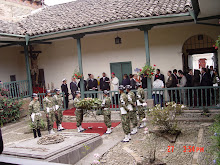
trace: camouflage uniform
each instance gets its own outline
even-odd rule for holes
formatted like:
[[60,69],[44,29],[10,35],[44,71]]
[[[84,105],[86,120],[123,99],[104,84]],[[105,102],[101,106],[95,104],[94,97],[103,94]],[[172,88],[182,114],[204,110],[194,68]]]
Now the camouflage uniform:
[[53,96],[55,107],[55,114],[56,122],[57,126],[62,123],[63,113],[61,107],[62,109],[63,103],[62,96],[59,94],[58,96],[57,94]]
[[135,110],[136,106],[135,108],[136,100],[134,92],[130,91],[128,94],[128,110],[130,105],[130,108],[131,106],[129,114],[131,123],[133,124],[133,128],[137,127],[138,123],[137,119],[136,108]]
[[29,105],[29,114],[31,118],[32,124],[33,129],[40,129],[41,123],[42,121],[40,111],[40,105],[39,101],[36,101],[32,100]]
[[137,104],[139,119],[139,120],[141,123],[144,117],[145,119],[145,112],[143,106],[144,101],[145,97],[144,91],[142,87],[141,89],[140,86],[137,91]]
[[46,114],[48,115],[47,120],[48,126],[48,130],[52,130],[53,129],[53,125],[55,120],[54,105],[54,101],[53,97],[46,96],[43,100],[43,104],[45,113]]
[[102,108],[104,108],[103,112],[104,118],[104,122],[107,127],[107,128],[111,128],[111,113],[110,109],[111,101],[110,97],[106,96],[103,101],[102,104]]
[[73,102],[75,107],[76,107],[76,109],[75,113],[76,117],[77,127],[81,126],[83,119],[83,111],[81,108],[80,110],[76,103],[77,103],[82,99],[75,97]]
[[122,93],[120,97],[120,103],[121,117],[122,127],[125,134],[126,135],[130,134],[130,123],[129,110],[127,109],[128,103],[128,99],[125,93]]

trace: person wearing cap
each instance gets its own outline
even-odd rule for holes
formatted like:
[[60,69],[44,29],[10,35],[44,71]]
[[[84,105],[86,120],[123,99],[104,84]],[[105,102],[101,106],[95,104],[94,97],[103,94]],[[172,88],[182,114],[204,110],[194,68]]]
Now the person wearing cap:
[[51,91],[49,90],[46,91],[46,96],[43,100],[43,105],[47,120],[48,126],[48,130],[49,134],[53,134],[55,133],[53,129],[54,119],[55,121],[54,105],[54,100],[52,96],[51,95]]
[[103,109],[104,121],[104,122],[107,127],[107,129],[106,134],[110,134],[112,132],[111,127],[111,113],[110,109],[111,101],[110,97],[107,95],[109,95],[109,91],[105,90],[103,92],[104,97],[103,101],[101,105]]
[[[111,80],[111,90],[114,91],[118,91],[119,89],[119,79],[116,77],[114,71],[111,75],[112,79]],[[114,104],[118,105],[118,92],[114,92],[116,93],[112,93],[113,101]]]
[[41,133],[40,129],[42,120],[41,117],[42,116],[40,112],[40,104],[38,100],[38,95],[35,93],[33,93],[32,98],[33,96],[33,100],[30,102],[28,110],[29,110],[29,114],[31,119],[31,126],[33,130],[34,138],[41,137]]
[[69,98],[68,88],[67,84],[67,80],[65,78],[62,80],[63,84],[61,86],[62,92],[66,95],[64,96],[65,100],[65,103],[66,107],[64,108],[68,109],[69,100],[68,96]]
[[106,90],[110,90],[110,86],[109,85],[110,81],[108,77],[106,77],[106,73],[104,71],[102,74],[103,77],[100,79],[100,88],[102,91]]
[[80,97],[81,95],[80,91],[76,91],[76,96],[73,102],[75,109],[76,107],[75,113],[76,117],[77,127],[78,132],[82,132],[86,129],[82,128],[82,127],[81,125],[83,121],[83,109],[82,109],[77,105],[78,101],[79,103],[81,99]]
[[124,142],[129,142],[130,138],[131,140],[130,131],[130,124],[129,109],[127,108],[128,106],[128,98],[126,94],[124,93],[124,89],[125,89],[123,85],[120,85],[119,87],[119,91],[121,95],[120,98],[120,104],[121,118],[122,126],[125,136],[125,138],[121,141]]
[[60,131],[64,130],[64,128],[62,126],[63,113],[61,107],[62,109],[63,103],[62,96],[60,94],[60,89],[56,88],[58,89],[55,89],[55,93],[57,93],[53,96],[55,107],[55,117],[57,126],[57,130]]
[[139,83],[137,83],[137,88],[138,86],[136,100],[137,100],[136,103],[138,111],[139,120],[139,124],[140,124],[139,128],[144,128],[146,126],[146,122],[142,120],[145,118],[145,113],[144,109],[143,104],[145,101],[145,94],[143,88],[141,88],[141,84]]
[[131,131],[131,135],[133,135],[137,133],[137,127],[138,123],[137,119],[136,106],[136,98],[134,92],[131,91],[132,87],[131,85],[126,85],[126,89],[128,93],[127,95],[128,99],[128,104],[127,109],[128,107],[129,111],[130,120],[133,126],[133,130]]

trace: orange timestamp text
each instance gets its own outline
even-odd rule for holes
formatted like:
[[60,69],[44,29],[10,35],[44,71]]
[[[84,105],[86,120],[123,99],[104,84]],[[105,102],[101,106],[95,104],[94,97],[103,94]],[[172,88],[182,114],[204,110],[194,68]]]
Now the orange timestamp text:
[[[204,152],[204,147],[200,147],[190,146],[183,146],[183,152]],[[168,150],[166,151],[170,152],[174,152],[174,146],[168,146]]]

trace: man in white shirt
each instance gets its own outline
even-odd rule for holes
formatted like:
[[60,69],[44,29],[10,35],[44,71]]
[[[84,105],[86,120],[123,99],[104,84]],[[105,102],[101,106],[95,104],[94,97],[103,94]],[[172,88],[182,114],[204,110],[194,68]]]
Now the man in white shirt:
[[[153,91],[152,96],[152,97],[154,100],[154,105],[159,104],[161,104],[161,108],[163,104],[163,91]],[[153,89],[159,89],[164,88],[164,84],[160,77],[155,77],[155,81],[153,83]]]
[[[112,76],[111,83],[111,91],[118,91],[119,89],[119,79],[116,77],[114,72],[110,75]],[[113,103],[117,105],[118,105],[118,92],[114,92],[112,95],[113,99]]]

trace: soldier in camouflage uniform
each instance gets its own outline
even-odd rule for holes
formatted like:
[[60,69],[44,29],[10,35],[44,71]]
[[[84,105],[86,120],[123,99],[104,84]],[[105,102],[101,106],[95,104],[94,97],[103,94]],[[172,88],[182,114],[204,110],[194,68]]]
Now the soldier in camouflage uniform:
[[124,92],[124,88],[125,89],[123,85],[120,85],[119,87],[119,91],[121,95],[120,98],[120,105],[121,117],[122,127],[125,134],[125,138],[121,141],[124,142],[129,142],[130,138],[131,140],[130,131],[130,124],[129,109],[127,108],[128,104],[128,100],[127,96]]
[[105,90],[103,91],[104,97],[101,107],[102,105],[103,110],[104,120],[104,122],[107,127],[107,129],[106,134],[110,134],[112,132],[111,127],[111,112],[110,110],[111,100],[109,96],[108,97],[109,91]]
[[57,93],[53,96],[55,107],[55,117],[57,126],[57,130],[60,131],[64,130],[64,128],[62,126],[63,113],[62,110],[63,103],[62,96],[60,94],[60,89],[55,89],[55,93]]
[[137,93],[137,106],[139,118],[140,128],[142,128],[146,126],[146,122],[145,121],[141,121],[145,118],[145,113],[144,109],[143,104],[145,101],[145,96],[143,88],[142,89],[140,84],[137,84],[138,88]]
[[43,99],[43,105],[47,120],[48,128],[48,130],[49,134],[53,134],[55,133],[53,129],[53,125],[55,120],[54,105],[54,100],[52,96],[51,95],[51,91],[49,90],[46,91],[47,96]]
[[126,85],[126,89],[128,93],[127,95],[128,99],[128,104],[127,109],[128,107],[129,111],[130,120],[133,126],[133,130],[131,131],[131,135],[133,135],[137,133],[137,127],[138,123],[136,109],[136,97],[134,93],[134,92],[131,91],[132,87],[131,85]]
[[34,137],[35,138],[37,138],[37,134],[39,138],[40,137],[41,137],[40,127],[41,125],[42,120],[41,117],[40,108],[40,104],[38,100],[38,95],[35,93],[33,93],[32,98],[33,96],[33,100],[30,102],[29,107],[29,114],[31,118],[32,126]]
[[78,132],[82,132],[86,129],[82,128],[82,126],[81,126],[83,119],[83,109],[80,109],[77,105],[77,103],[81,100],[80,95],[81,97],[80,91],[76,91],[76,97],[75,97],[73,102],[76,109],[75,112],[76,117],[77,127]]

